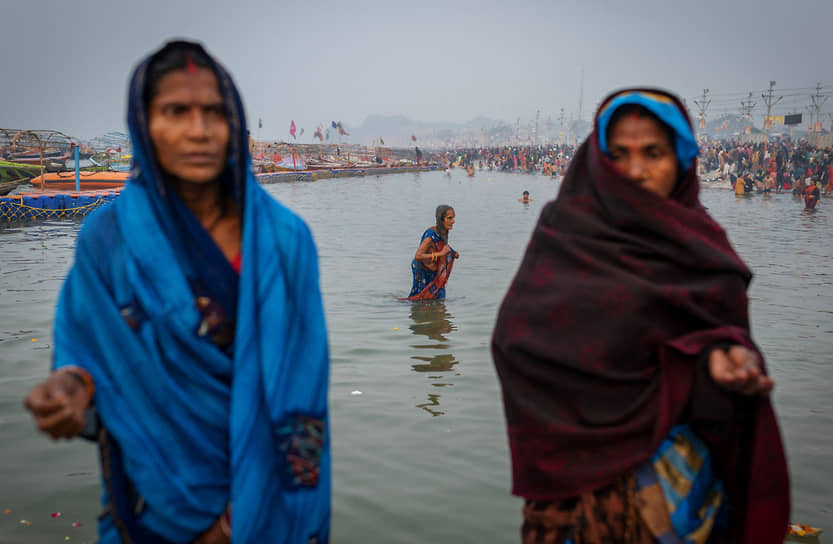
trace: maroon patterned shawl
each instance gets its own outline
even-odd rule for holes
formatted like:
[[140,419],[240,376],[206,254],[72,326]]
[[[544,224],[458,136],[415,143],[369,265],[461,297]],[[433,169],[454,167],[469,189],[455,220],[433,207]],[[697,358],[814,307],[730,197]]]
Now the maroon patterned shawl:
[[752,274],[733,250],[723,230],[699,203],[695,161],[667,200],[618,175],[598,144],[597,128],[576,153],[557,198],[544,208],[518,272],[502,304],[492,340],[493,356],[502,385],[513,468],[513,493],[529,499],[552,500],[570,497],[607,485],[650,458],[673,425],[686,422],[699,426],[727,485],[733,534],[747,542],[781,542],[789,516],[789,484],[781,438],[768,398],[749,398],[723,391],[709,379],[703,356],[713,347],[740,344],[757,351],[750,337],[746,290]]

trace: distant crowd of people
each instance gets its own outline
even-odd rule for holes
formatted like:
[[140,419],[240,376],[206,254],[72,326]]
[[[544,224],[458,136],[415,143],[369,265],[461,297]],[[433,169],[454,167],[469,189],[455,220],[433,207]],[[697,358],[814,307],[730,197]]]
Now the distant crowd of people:
[[[791,191],[796,194],[802,194],[805,189],[814,185],[825,195],[833,194],[833,147],[817,148],[805,140],[797,142],[783,140],[767,144],[732,141],[719,141],[700,143],[699,173],[702,178],[711,175],[716,179],[732,182],[733,188],[740,178],[747,192],[774,192]],[[561,144],[552,145],[467,148],[430,153],[429,161],[446,165],[447,171],[457,166],[466,169],[471,177],[477,169],[534,173],[555,176],[563,176],[576,151],[576,146]]]
[[783,141],[775,142],[767,145],[728,141],[710,143],[701,147],[700,167],[702,174],[716,171],[719,179],[730,180],[733,184],[742,177],[748,190],[756,190],[764,192],[781,192],[789,189],[797,194],[813,184],[829,195],[833,189],[833,148],[816,148],[804,140],[799,142]]
[[478,148],[463,148],[450,151],[435,152],[431,157],[431,161],[446,165],[448,168],[461,167],[472,172],[476,169],[484,169],[502,171],[514,171],[530,173],[543,173],[547,175],[563,175],[575,151],[576,147],[572,145],[557,144],[553,145],[488,147]]

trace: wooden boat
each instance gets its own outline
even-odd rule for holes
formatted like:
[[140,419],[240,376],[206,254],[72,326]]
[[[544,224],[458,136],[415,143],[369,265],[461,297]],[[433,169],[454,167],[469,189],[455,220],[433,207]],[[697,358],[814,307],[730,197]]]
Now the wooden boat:
[[36,151],[31,151],[19,153],[11,153],[7,158],[9,161],[33,165],[39,165],[48,161],[59,161],[62,163],[70,158],[70,155],[68,151],[60,150],[51,150],[45,152],[42,154]]
[[[129,172],[118,172],[110,171],[90,172],[82,171],[80,174],[80,190],[106,189],[110,189],[123,187],[129,176]],[[61,172],[59,173],[49,173],[32,178],[30,181],[34,188],[50,190],[67,190],[72,191],[76,189],[75,180],[75,172]]]
[[41,171],[39,166],[23,164],[0,160],[0,183],[3,183],[11,181],[24,181],[38,175]]
[[15,189],[19,185],[23,183],[27,179],[18,179],[20,180],[15,180],[0,182],[0,196],[6,195]]

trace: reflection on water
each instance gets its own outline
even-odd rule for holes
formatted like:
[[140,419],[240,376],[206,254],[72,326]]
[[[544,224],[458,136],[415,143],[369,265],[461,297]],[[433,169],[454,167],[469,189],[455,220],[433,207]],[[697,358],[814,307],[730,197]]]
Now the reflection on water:
[[[447,342],[445,335],[457,329],[451,321],[452,316],[448,312],[444,301],[440,300],[413,301],[410,316],[413,322],[410,328],[415,335],[424,335],[433,340],[441,342]],[[435,347],[432,345],[428,346],[422,345],[415,345],[414,347]]]
[[[412,322],[409,328],[415,335],[427,337],[431,342],[411,344],[411,348],[422,350],[440,350],[444,352],[431,355],[412,355],[411,359],[415,361],[411,366],[415,372],[440,373],[451,373],[458,362],[452,353],[445,353],[450,347],[448,340],[448,335],[457,329],[452,321],[452,317],[445,306],[444,300],[413,301],[410,315]],[[443,415],[445,412],[438,409],[440,405],[438,393],[428,393],[428,402],[415,405],[416,407],[425,410],[433,416]],[[432,381],[431,385],[435,387],[444,387],[454,385],[446,379],[448,375],[442,374],[435,375],[429,374],[428,379],[441,381]]]

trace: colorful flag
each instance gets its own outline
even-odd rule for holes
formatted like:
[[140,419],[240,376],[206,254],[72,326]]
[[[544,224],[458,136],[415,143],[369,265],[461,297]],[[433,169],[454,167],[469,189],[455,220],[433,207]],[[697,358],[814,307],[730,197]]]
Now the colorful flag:
[[300,131],[299,136],[303,136],[304,132],[304,128],[301,128]]
[[262,120],[260,117],[258,120],[258,128],[262,128]]
[[412,134],[412,141],[416,141],[417,139],[416,135],[414,134]]
[[384,141],[380,135],[379,140],[381,145],[385,145],[384,142]]
[[289,132],[293,139],[296,137],[296,126],[294,120],[292,120],[291,123]]

